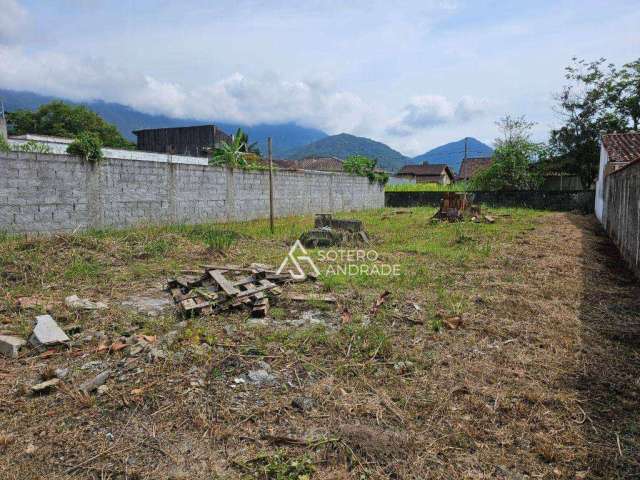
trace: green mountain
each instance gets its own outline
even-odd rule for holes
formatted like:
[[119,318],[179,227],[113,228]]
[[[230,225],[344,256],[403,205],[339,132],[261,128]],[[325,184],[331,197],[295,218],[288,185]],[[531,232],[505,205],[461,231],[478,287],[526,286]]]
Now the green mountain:
[[[257,141],[260,149],[266,154],[267,150],[266,142],[268,137],[272,137],[274,156],[280,156],[302,146],[327,136],[324,132],[319,130],[300,126],[294,123],[272,124],[261,124],[250,126],[245,126],[233,123],[219,122],[214,119],[183,119],[173,118],[162,115],[152,115],[141,112],[122,104],[99,101],[82,102],[108,122],[114,124],[125,138],[135,142],[135,137],[131,130],[151,128],[178,127],[211,123],[215,124],[225,132],[233,134],[239,126],[248,134],[251,142]],[[0,89],[0,101],[4,102],[5,111],[11,111],[19,109],[36,110],[40,105],[56,100],[63,100],[69,103],[78,104],[62,98],[41,95],[31,92]]]
[[[459,169],[465,154],[465,138],[461,140],[445,144],[430,150],[423,154],[413,158],[410,163],[415,164],[421,164],[425,162],[432,164],[447,164],[455,173],[459,172]],[[467,157],[488,157],[492,155],[493,149],[487,145],[472,137],[466,137],[467,147]]]
[[316,156],[334,156],[344,160],[351,155],[364,155],[370,158],[377,159],[379,167],[389,171],[396,171],[411,160],[393,149],[382,143],[363,137],[343,133],[326,137],[294,150],[284,157],[288,159],[299,159]]

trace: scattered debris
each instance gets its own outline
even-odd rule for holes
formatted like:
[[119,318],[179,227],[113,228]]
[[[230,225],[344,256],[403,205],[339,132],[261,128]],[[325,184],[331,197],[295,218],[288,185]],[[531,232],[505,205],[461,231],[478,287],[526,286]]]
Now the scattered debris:
[[20,297],[17,299],[16,306],[20,309],[30,309],[43,308],[48,311],[51,309],[51,305],[48,304],[42,300],[34,296],[30,297]]
[[59,379],[63,379],[66,378],[69,372],[69,368],[56,368],[54,371],[54,376]]
[[330,294],[308,294],[288,293],[286,296],[287,299],[294,301],[315,301],[331,303],[336,303],[337,301],[336,297]]
[[210,314],[234,308],[245,306],[251,307],[252,315],[257,318],[265,317],[269,309],[269,299],[266,294],[277,295],[283,293],[279,286],[292,280],[291,274],[278,274],[274,271],[254,263],[250,269],[236,266],[203,265],[204,271],[202,275],[184,275],[168,281],[167,288],[182,311],[186,316],[194,313],[205,314]]
[[30,387],[30,391],[35,394],[38,393],[44,393],[52,389],[57,386],[60,382],[60,378],[54,378],[49,380],[39,383]]
[[292,400],[292,406],[301,412],[305,412],[311,410],[315,406],[315,402],[312,398],[308,397],[297,397]]
[[26,345],[26,341],[19,337],[8,335],[0,335],[0,352],[1,354],[10,358],[15,358],[18,356],[20,348]]
[[84,364],[79,368],[82,370],[97,370],[103,367],[103,362],[98,360],[94,361],[91,361]]
[[147,361],[151,363],[157,362],[157,361],[161,360],[166,359],[167,356],[164,350],[155,347],[151,347],[148,352],[147,355]]
[[82,383],[79,388],[82,392],[87,393],[87,394],[95,390],[99,387],[104,384],[111,374],[111,370],[106,370],[99,374],[95,377]]
[[315,224],[313,229],[302,234],[300,238],[301,243],[306,247],[324,247],[336,245],[347,242],[363,243],[368,244],[369,238],[363,227],[362,222],[358,220],[351,220],[333,219],[331,214],[317,214],[315,217]]
[[247,373],[247,380],[252,383],[258,386],[273,385],[276,381],[276,377],[263,368],[258,370],[252,370]]
[[449,329],[458,329],[462,327],[463,323],[462,317],[460,316],[456,316],[452,317],[446,318],[443,321],[444,326]]
[[410,361],[406,360],[408,361],[403,361],[397,362],[393,365],[394,369],[400,373],[405,373],[410,371],[414,369],[414,363]]
[[43,345],[49,345],[68,342],[69,338],[65,333],[58,325],[50,315],[41,315],[36,317],[36,324],[29,341],[35,348]]
[[385,302],[390,293],[390,292],[386,290],[381,294],[379,296],[370,310],[369,314],[372,316],[376,315],[376,314],[380,308]]
[[97,310],[104,309],[108,308],[108,305],[102,302],[93,302],[87,299],[81,299],[76,295],[72,295],[65,298],[65,304],[70,308],[80,310]]
[[109,389],[107,385],[100,385],[96,390],[96,394],[99,396],[103,395],[107,393]]

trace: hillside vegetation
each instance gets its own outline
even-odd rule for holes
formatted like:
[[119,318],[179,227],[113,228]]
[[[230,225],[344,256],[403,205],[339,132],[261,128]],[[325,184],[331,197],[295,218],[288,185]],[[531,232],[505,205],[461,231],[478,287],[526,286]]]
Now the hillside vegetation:
[[343,159],[353,155],[362,155],[377,160],[377,165],[382,168],[389,171],[396,171],[410,161],[408,157],[382,143],[364,137],[360,137],[344,133],[329,136],[309,144],[290,153],[286,158],[293,159],[298,159],[315,156],[334,156]]

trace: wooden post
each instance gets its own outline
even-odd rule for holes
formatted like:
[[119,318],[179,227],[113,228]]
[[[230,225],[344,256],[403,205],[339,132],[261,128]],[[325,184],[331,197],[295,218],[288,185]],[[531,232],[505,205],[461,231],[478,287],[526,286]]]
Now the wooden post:
[[269,171],[269,202],[270,224],[270,230],[272,235],[274,232],[274,227],[273,194],[273,177],[272,173],[273,169],[272,154],[272,138],[268,136],[268,149]]

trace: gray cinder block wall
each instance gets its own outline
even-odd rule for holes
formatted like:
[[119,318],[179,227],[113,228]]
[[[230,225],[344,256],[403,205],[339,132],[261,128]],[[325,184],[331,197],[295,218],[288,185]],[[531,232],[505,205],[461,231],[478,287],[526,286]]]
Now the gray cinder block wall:
[[640,161],[636,161],[608,175],[605,179],[605,204],[602,223],[607,232],[620,251],[622,256],[634,272],[640,279]]
[[[0,153],[0,231],[16,233],[25,232],[61,232],[91,228],[122,227],[153,223],[192,223],[238,221],[269,217],[268,172],[235,170],[200,165],[174,164],[108,158],[97,164],[88,163],[77,157],[66,155],[23,153]],[[274,170],[274,212],[277,217],[325,212],[349,211],[384,207],[384,190],[378,183],[372,183],[366,178],[341,173]]]

